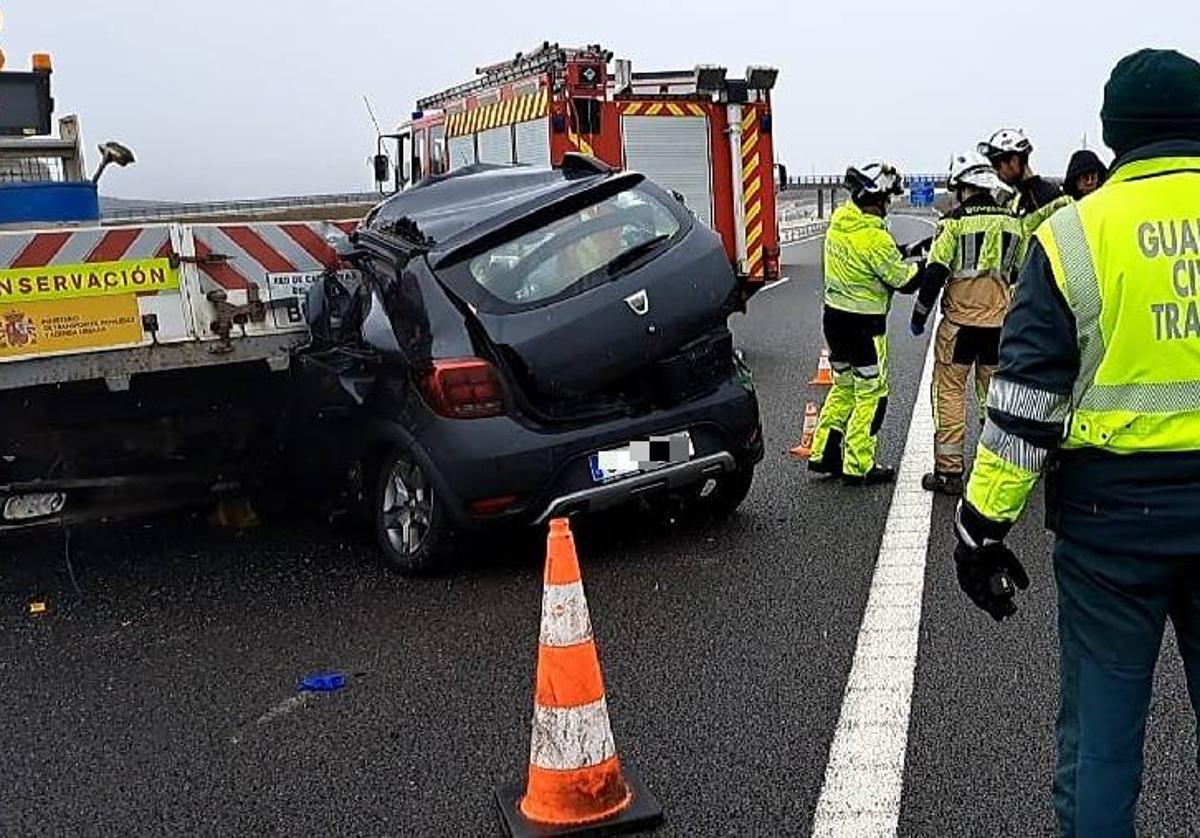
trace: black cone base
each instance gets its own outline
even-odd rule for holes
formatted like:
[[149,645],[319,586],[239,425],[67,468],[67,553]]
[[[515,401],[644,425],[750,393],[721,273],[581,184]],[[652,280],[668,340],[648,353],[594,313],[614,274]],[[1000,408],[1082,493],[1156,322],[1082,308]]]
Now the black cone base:
[[519,809],[518,804],[524,793],[524,781],[500,786],[496,792],[496,799],[506,834],[518,838],[543,838],[547,836],[603,836],[653,830],[662,823],[663,813],[657,801],[641,781],[640,776],[622,764],[622,771],[625,782],[632,794],[631,805],[618,815],[604,821],[578,826],[565,826],[541,824],[526,819]]

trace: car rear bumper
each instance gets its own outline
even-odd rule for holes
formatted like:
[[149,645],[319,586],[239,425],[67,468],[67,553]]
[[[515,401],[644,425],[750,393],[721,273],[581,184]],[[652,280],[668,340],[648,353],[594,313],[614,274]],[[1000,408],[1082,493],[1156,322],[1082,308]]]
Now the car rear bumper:
[[[502,524],[531,524],[566,512],[592,511],[625,503],[644,493],[677,490],[702,480],[707,474],[729,471],[756,463],[762,457],[762,440],[757,400],[754,391],[733,375],[710,394],[681,405],[635,417],[620,417],[585,427],[548,430],[530,428],[509,417],[460,421],[434,421],[426,424],[409,448],[433,481],[456,529],[479,530]],[[636,440],[688,430],[695,450],[691,460],[597,485],[588,462],[592,454]],[[472,503],[511,496],[516,499],[502,514],[472,515]]]
[[730,452],[724,451],[634,476],[616,482],[578,491],[552,499],[545,509],[533,522],[539,524],[555,517],[594,512],[628,503],[646,494],[677,489],[692,485],[706,478],[737,470],[737,462]]

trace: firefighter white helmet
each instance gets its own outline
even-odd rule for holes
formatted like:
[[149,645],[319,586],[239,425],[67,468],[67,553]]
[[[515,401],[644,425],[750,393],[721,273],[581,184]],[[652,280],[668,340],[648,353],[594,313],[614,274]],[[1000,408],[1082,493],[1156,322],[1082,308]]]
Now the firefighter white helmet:
[[850,190],[852,197],[899,195],[903,193],[902,175],[896,167],[881,161],[872,161],[858,167],[851,166],[846,169],[844,184]]
[[951,159],[949,168],[948,185],[951,190],[969,186],[985,190],[1001,190],[1006,188],[997,175],[987,158],[975,151],[967,151],[954,155]]
[[978,144],[977,152],[990,160],[1012,154],[1028,154],[1032,152],[1033,148],[1032,144],[1020,128],[1004,128],[993,133],[989,139]]

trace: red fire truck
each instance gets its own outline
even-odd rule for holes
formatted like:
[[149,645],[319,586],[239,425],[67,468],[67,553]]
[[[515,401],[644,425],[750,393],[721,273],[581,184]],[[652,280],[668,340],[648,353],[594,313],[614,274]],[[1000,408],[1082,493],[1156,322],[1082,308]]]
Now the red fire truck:
[[411,119],[395,134],[401,151],[397,187],[475,163],[559,165],[567,152],[584,152],[616,168],[637,170],[678,194],[697,217],[718,231],[748,296],[780,273],[770,95],[778,74],[773,67],[749,67],[743,79],[727,78],[726,68],[703,64],[691,70],[635,73],[629,60],[613,60],[613,54],[597,45],[570,49],[547,43],[530,53],[476,70],[476,78],[419,100]]

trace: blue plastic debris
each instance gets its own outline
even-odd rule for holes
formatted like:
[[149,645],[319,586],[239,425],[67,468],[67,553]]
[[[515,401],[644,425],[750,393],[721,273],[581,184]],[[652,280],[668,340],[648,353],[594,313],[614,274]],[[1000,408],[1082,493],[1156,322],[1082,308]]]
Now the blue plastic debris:
[[319,672],[304,676],[300,681],[298,687],[299,691],[330,692],[338,690],[344,687],[346,682],[346,676],[340,672]]

